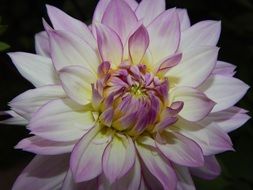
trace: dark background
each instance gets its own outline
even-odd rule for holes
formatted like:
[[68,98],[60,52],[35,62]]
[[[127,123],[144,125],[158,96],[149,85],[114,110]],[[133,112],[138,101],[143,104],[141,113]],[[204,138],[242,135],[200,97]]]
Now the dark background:
[[[34,52],[34,34],[42,30],[41,17],[47,18],[45,7],[46,3],[56,6],[73,16],[90,24],[97,1],[93,0],[7,0],[0,0],[0,15],[2,18],[2,24],[8,25],[7,30],[0,37],[0,41],[3,41],[10,45],[9,49],[0,53],[0,110],[8,110],[7,103],[17,95],[33,87],[29,82],[22,78],[8,58],[6,52],[19,51]],[[238,66],[236,76],[252,86],[253,72],[252,66],[253,62],[253,1],[247,0],[169,0],[167,7],[187,8],[191,19],[192,23],[207,19],[214,20],[222,20],[222,33],[219,44],[221,48],[219,56],[220,60],[230,62]],[[221,176],[215,180],[211,181],[203,181],[199,179],[195,179],[197,190],[249,190],[253,189],[253,132],[252,119],[246,125],[234,132],[230,133],[236,152],[227,152],[217,156],[221,164],[223,171]],[[12,149],[20,140],[28,135],[28,131],[22,126],[8,126],[0,125],[0,189],[7,190],[11,188],[12,183],[28,162],[32,159],[33,155],[29,153]],[[239,105],[248,110],[252,110],[253,102],[253,93],[251,89],[239,104]]]

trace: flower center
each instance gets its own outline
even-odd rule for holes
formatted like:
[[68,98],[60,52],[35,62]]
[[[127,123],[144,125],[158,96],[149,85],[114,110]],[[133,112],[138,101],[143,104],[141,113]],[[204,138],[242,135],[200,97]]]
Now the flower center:
[[98,73],[98,79],[95,85],[93,85],[93,101],[92,101],[94,109],[99,113],[99,120],[101,125],[112,128],[119,132],[124,132],[131,136],[138,136],[144,132],[153,133],[161,131],[175,122],[177,113],[181,110],[182,104],[178,103],[175,107],[175,103],[171,104],[173,106],[168,107],[168,90],[169,84],[167,78],[160,79],[152,73],[149,73],[145,65],[128,65],[127,63],[123,63],[115,70],[111,69],[109,62],[104,62],[99,66]]

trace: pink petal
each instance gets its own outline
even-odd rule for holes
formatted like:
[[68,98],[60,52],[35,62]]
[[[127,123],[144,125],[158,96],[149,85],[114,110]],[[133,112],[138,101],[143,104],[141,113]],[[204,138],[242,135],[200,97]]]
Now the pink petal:
[[64,67],[74,65],[79,65],[85,67],[95,74],[96,74],[98,65],[99,65],[100,61],[95,50],[94,50],[85,42],[78,37],[74,35],[71,33],[64,31],[48,31],[50,42],[51,51],[51,55],[53,62],[54,65],[57,71],[58,71]]
[[64,178],[67,172],[69,156],[69,154],[63,154],[65,155],[49,156],[43,156],[37,155],[23,171],[16,180],[12,188],[14,190],[18,190],[31,189],[31,184],[33,189],[40,190],[49,190],[61,188]]
[[219,48],[215,47],[198,47],[198,46],[191,49],[184,52],[183,51],[183,56],[181,62],[177,65],[168,71],[166,75],[171,83],[178,86],[184,86],[197,87],[205,81],[209,76],[212,72],[215,66],[217,59]]
[[58,80],[54,70],[52,62],[49,58],[33,54],[26,53],[20,52],[17,52],[13,53],[8,53],[8,54],[11,58],[14,64],[22,76],[32,83],[33,85],[37,87],[50,84],[57,84]]
[[138,24],[137,18],[134,12],[126,2],[121,0],[111,0],[106,9],[102,19],[102,23],[107,26],[113,29],[119,36],[123,44],[125,44],[131,32],[135,29]]
[[146,29],[142,24],[132,35],[129,39],[128,46],[129,44],[129,53],[133,64],[137,64],[141,63],[142,60],[144,56],[149,45],[149,38],[148,33]]
[[74,180],[73,174],[72,173],[70,169],[69,169],[66,176],[65,177],[61,190],[94,190],[98,189],[98,179],[96,178],[93,179],[88,181],[78,183],[77,184]]
[[97,49],[97,46],[96,41],[89,29],[84,23],[68,15],[59,9],[55,7],[48,5],[46,5],[48,14],[53,26],[55,30],[61,30],[69,32],[74,34],[84,41],[88,43],[93,49]]
[[151,23],[154,19],[164,11],[165,11],[165,0],[156,0],[155,4],[154,1],[150,0],[142,0],[137,8],[135,13],[138,18],[138,20],[141,20],[145,26],[146,26]]
[[205,159],[205,163],[203,167],[197,168],[191,168],[190,170],[193,175],[203,179],[212,180],[216,178],[216,177],[220,175],[221,171],[221,170],[220,166],[218,162],[214,156],[206,156]]
[[202,166],[204,161],[203,156],[203,154],[201,148],[193,141],[182,135],[175,133],[171,134],[167,133],[164,133],[162,137],[164,138],[165,142],[164,144],[161,144],[157,142],[156,141],[156,145],[163,154],[170,160],[178,164],[186,166],[193,167]]
[[245,124],[250,118],[250,116],[243,112],[241,108],[233,107],[230,108],[222,111],[221,111],[209,114],[205,119],[201,121],[207,125],[213,122],[217,123],[221,129],[227,133],[231,132]]
[[29,120],[31,119],[33,113],[34,113],[42,106],[52,100],[53,100],[66,97],[65,93],[62,88],[61,86],[53,85],[47,85],[49,86],[45,86],[34,89],[29,90],[19,95],[12,100],[9,104],[9,106],[25,118]]
[[165,59],[159,66],[157,70],[157,73],[161,75],[165,75],[168,71],[169,70],[178,64],[179,64],[182,58],[182,54],[181,53],[177,53],[179,54],[176,54],[172,56],[170,56],[166,58]]
[[90,102],[92,98],[92,91],[91,84],[94,84],[96,81],[96,75],[95,75],[90,71],[84,67],[78,66],[67,66],[69,67],[65,67],[59,71],[59,73],[63,88],[68,96],[73,100],[81,105],[84,105]]
[[43,106],[34,114],[28,126],[32,133],[49,140],[56,141],[65,142],[77,140],[81,138],[94,124],[94,119],[92,114],[90,111],[86,110],[85,106],[75,105],[72,100],[66,99],[62,100],[60,99],[58,100],[54,100]]
[[229,150],[233,150],[232,143],[228,135],[217,126],[217,124],[213,123],[207,126],[201,126],[200,124],[180,119],[175,125],[178,129],[179,130],[178,132],[196,142],[201,148],[205,156],[216,154]]
[[47,33],[44,31],[41,32],[36,34],[35,37],[35,47],[36,53],[42,56],[49,57],[50,57],[50,53],[49,40]]
[[216,65],[213,71],[212,70],[212,74],[222,75],[226,76],[230,76],[230,77],[234,76],[235,72],[236,66],[229,63],[224,62],[220,61],[217,61]]
[[188,168],[186,167],[174,164],[173,163],[173,167],[175,170],[177,175],[178,181],[177,186],[177,190],[196,190],[195,186],[190,173]]
[[72,172],[75,180],[75,182],[81,182],[90,180],[96,177],[101,174],[102,170],[102,156],[105,149],[108,144],[111,140],[109,136],[100,132],[100,126],[96,126],[93,128],[85,135],[82,138],[76,146],[75,146],[73,151],[71,155],[70,166]]
[[135,150],[133,142],[131,138],[123,135],[121,136],[114,136],[114,137],[110,144],[107,146],[103,155],[103,163],[102,161],[103,166],[103,170],[106,177],[109,181],[111,183],[112,183],[124,176],[131,168],[133,166],[135,159]]
[[216,46],[219,39],[220,34],[221,30],[221,22],[217,21],[202,21],[192,26],[186,30],[182,32],[181,40],[180,45],[180,50],[184,50],[200,46]]
[[[163,159],[161,155],[154,149],[144,144],[138,143],[136,143],[136,147],[140,156],[146,167],[153,176],[160,182],[164,189],[176,189],[176,185],[177,179],[175,173],[169,164],[167,160]],[[152,146],[155,147],[155,143],[156,142],[152,141]]]
[[26,138],[20,141],[15,147],[16,149],[20,149],[31,152],[36,154],[45,155],[54,155],[66,153],[70,153],[72,150],[75,144],[75,142],[61,142],[51,141],[41,138],[37,136],[31,136],[33,137]]
[[198,121],[202,119],[208,115],[211,111],[215,105],[216,104],[203,93],[193,88],[185,87],[177,87],[173,89],[172,89],[170,93],[171,102],[178,101],[182,101],[184,104],[183,108],[179,113],[180,116],[187,120],[192,121]]
[[118,35],[112,30],[108,27],[104,25],[100,24],[96,24],[97,39],[99,52],[101,57],[103,61],[107,61],[111,63],[114,67],[119,65],[122,61],[123,55],[123,46],[121,41]]
[[180,40],[180,26],[179,19],[177,14],[176,9],[169,9],[160,15],[149,25],[147,29],[148,29],[150,39],[150,43],[149,48],[154,59],[158,62],[159,62],[165,58],[173,54],[177,51]]
[[236,104],[245,94],[249,88],[249,86],[240,80],[235,78],[219,75],[213,75],[215,76],[210,76],[207,80],[203,85],[201,85],[199,89],[205,93],[206,95],[217,103],[212,111],[213,112],[224,110]]
[[187,29],[191,26],[190,19],[188,15],[188,13],[186,9],[177,9],[177,13],[179,17],[181,31],[183,31]]

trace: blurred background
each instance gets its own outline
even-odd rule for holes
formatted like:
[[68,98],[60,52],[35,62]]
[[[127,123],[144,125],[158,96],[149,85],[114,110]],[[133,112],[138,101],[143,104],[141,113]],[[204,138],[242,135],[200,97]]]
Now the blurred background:
[[[10,100],[19,94],[33,87],[29,82],[22,78],[15,68],[6,54],[6,52],[21,51],[30,52],[34,52],[34,34],[43,30],[41,20],[42,16],[47,19],[45,7],[45,4],[51,4],[63,10],[72,16],[90,24],[97,1],[91,0],[0,0],[0,101],[0,110],[8,110],[7,104]],[[192,24],[205,19],[222,20],[222,32],[219,44],[220,49],[219,59],[225,61],[232,63],[237,66],[237,72],[236,76],[253,87],[253,1],[249,0],[187,0],[169,0],[167,3],[167,8],[174,7],[183,8],[187,8],[191,19]],[[222,173],[220,177],[212,181],[205,181],[198,179],[194,179],[197,186],[197,190],[253,190],[253,131],[252,120],[251,120],[241,128],[230,134],[233,142],[236,152],[228,152],[218,155],[219,162],[222,166]],[[9,190],[15,179],[26,165],[33,158],[33,154],[14,149],[13,147],[22,139],[28,136],[28,131],[22,126],[10,126],[0,125],[0,190]],[[244,108],[253,111],[253,91],[252,88],[238,105]]]

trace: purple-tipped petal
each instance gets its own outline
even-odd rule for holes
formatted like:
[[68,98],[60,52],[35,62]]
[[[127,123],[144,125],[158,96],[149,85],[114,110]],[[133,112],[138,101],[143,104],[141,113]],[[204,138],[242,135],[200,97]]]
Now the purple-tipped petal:
[[42,56],[46,57],[50,57],[50,53],[49,40],[48,34],[44,31],[40,32],[35,35],[35,47],[36,53]]
[[181,62],[177,65],[168,71],[166,75],[169,79],[169,80],[172,85],[183,86],[197,87],[203,83],[210,75],[215,67],[219,50],[219,48],[215,47],[198,47],[198,46],[183,52],[183,56]]
[[190,19],[188,15],[188,13],[186,9],[177,9],[177,13],[179,17],[181,31],[183,31],[187,29],[191,26]]
[[162,61],[162,62],[159,66],[157,70],[157,74],[160,75],[165,75],[168,71],[169,70],[178,64],[179,64],[182,58],[182,54],[180,53],[178,54],[176,54],[167,58],[166,57],[164,61]]
[[96,74],[98,65],[100,64],[100,61],[95,50],[90,47],[87,43],[82,40],[77,36],[65,31],[59,30],[55,30],[51,31],[48,31],[50,42],[51,51],[51,55],[53,62],[54,65],[57,71],[58,71],[64,67],[74,65],[79,65],[84,67]]
[[114,113],[114,109],[111,107],[109,108],[102,112],[102,113],[99,118],[100,121],[105,125],[109,127],[111,127],[113,119]]
[[81,105],[84,105],[90,102],[92,98],[92,91],[91,84],[94,84],[96,81],[96,76],[90,71],[84,67],[78,66],[67,66],[69,67],[65,67],[59,71],[59,74],[63,88],[68,96],[73,100]]
[[214,156],[206,156],[205,159],[205,163],[203,167],[197,168],[191,168],[190,170],[193,175],[203,179],[212,180],[216,178],[216,177],[220,175],[221,171],[221,170],[220,166],[218,162]]
[[65,142],[60,142],[52,141],[38,137],[39,136],[31,136],[33,137],[26,138],[20,141],[15,147],[16,149],[20,149],[31,152],[35,154],[44,155],[56,155],[66,153],[70,153],[72,150],[76,142],[75,141]]
[[18,190],[31,189],[31,185],[32,185],[32,189],[41,190],[49,190],[61,188],[62,184],[68,168],[69,154],[61,154],[63,155],[51,156],[43,156],[37,155],[23,171],[16,180],[12,188],[12,190]]
[[179,113],[180,116],[190,121],[198,121],[202,119],[208,115],[211,111],[215,105],[215,102],[214,102],[210,99],[203,93],[193,88],[185,87],[177,87],[172,90],[171,90],[170,94],[171,102],[178,101],[182,101],[184,104],[183,108]]
[[151,53],[153,57],[156,62],[159,62],[165,58],[173,54],[177,51],[180,40],[180,26],[179,19],[177,14],[176,9],[169,9],[157,17],[148,27],[148,31],[150,39],[150,43],[149,48]]
[[110,144],[107,146],[103,155],[103,159],[102,163],[103,167],[103,171],[106,177],[109,181],[111,183],[112,183],[124,176],[132,167],[134,163],[136,155],[135,154],[135,150],[134,145],[132,139],[123,135],[114,136]]
[[39,87],[44,85],[53,84],[57,84],[58,80],[54,70],[52,62],[49,58],[33,54],[20,52],[16,52],[14,53],[8,53],[8,54],[11,58],[14,64],[18,70],[20,74],[34,85],[34,86]]
[[236,66],[229,63],[228,63],[221,61],[217,61],[216,65],[213,71],[212,70],[212,74],[217,75],[231,76],[230,77],[234,76],[235,72]]
[[217,103],[211,112],[215,112],[219,111],[224,110],[236,104],[245,94],[249,88],[249,86],[240,80],[235,78],[219,75],[211,75],[203,85],[201,85],[199,89],[204,92],[207,96]]
[[137,64],[141,63],[142,60],[145,54],[149,44],[149,38],[148,33],[146,29],[142,24],[134,33],[130,36],[128,44],[129,46],[129,53],[133,64]]
[[108,61],[114,67],[118,66],[122,61],[123,55],[123,46],[121,41],[119,37],[113,30],[106,26],[101,24],[97,24],[96,26],[97,38],[99,52],[101,57],[103,61]]
[[49,101],[67,97],[64,91],[61,86],[55,85],[48,85],[46,86],[45,86],[34,89],[29,90],[19,95],[12,100],[9,104],[9,106],[23,117],[27,119],[28,120],[30,120],[33,114],[42,106],[49,102]]
[[135,13],[138,18],[138,20],[141,20],[145,26],[146,26],[151,23],[154,19],[164,11],[165,11],[165,0],[156,0],[155,4],[153,0],[142,0],[138,6],[135,12]]
[[102,156],[104,151],[106,147],[110,141],[110,136],[100,132],[100,126],[96,126],[90,130],[87,134],[83,136],[81,140],[75,146],[71,155],[70,163],[70,167],[74,177],[76,183],[77,182],[81,182],[90,180],[96,177],[102,173]]
[[84,41],[88,43],[93,49],[97,49],[97,46],[96,41],[88,27],[82,22],[74,18],[73,18],[54,6],[46,5],[48,14],[51,22],[55,30],[61,30],[73,33],[74,34]]
[[171,134],[166,132],[162,134],[162,138],[166,141],[162,144],[156,141],[156,145],[159,149],[167,158],[175,163],[186,166],[191,167],[195,167],[202,166],[204,162],[203,154],[201,149],[195,142],[184,136],[176,133]]
[[221,22],[217,21],[203,21],[196,24],[184,31],[182,33],[180,45],[180,50],[185,50],[190,48],[194,48],[200,46],[216,46],[219,39],[220,34],[221,30]]
[[[155,150],[144,144],[143,144],[136,142],[136,147],[140,156],[146,167],[153,176],[160,182],[164,189],[176,189],[177,179],[174,171],[171,167],[167,160],[163,159],[163,157]],[[155,143],[152,139],[152,146],[155,147]]]
[[126,2],[127,1],[117,0],[111,0],[106,9],[102,19],[102,23],[107,26],[113,29],[119,36],[124,45],[127,41],[130,34],[138,25],[137,17],[136,16],[134,12]]
[[40,108],[33,116],[28,126],[32,133],[49,140],[55,141],[64,142],[72,141],[80,139],[94,124],[94,119],[92,113],[89,111],[85,110],[85,107],[76,104],[72,101],[68,99],[60,99],[51,101]]

